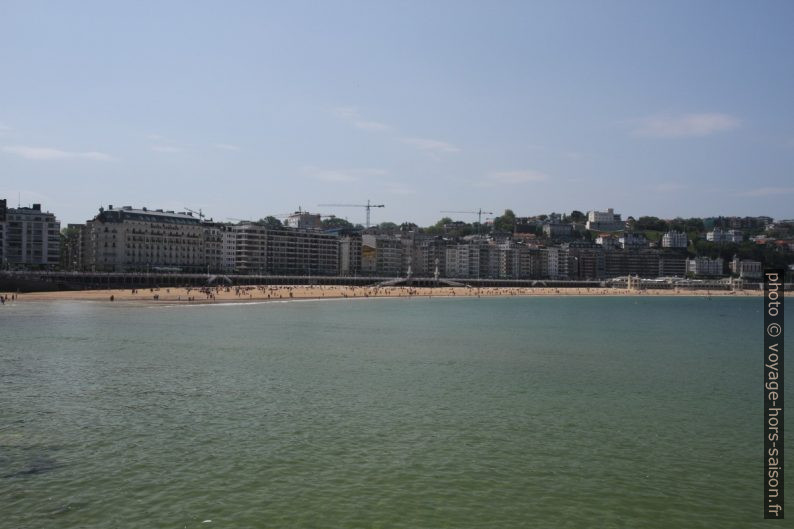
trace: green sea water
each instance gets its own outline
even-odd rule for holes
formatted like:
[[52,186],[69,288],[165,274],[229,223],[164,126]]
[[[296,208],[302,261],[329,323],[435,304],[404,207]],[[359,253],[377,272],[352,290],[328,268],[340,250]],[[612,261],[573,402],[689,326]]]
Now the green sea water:
[[563,298],[345,300],[198,306],[133,305],[82,302],[20,303],[0,307],[0,527],[5,528],[603,528],[748,528],[775,525],[762,519],[762,300],[714,298]]

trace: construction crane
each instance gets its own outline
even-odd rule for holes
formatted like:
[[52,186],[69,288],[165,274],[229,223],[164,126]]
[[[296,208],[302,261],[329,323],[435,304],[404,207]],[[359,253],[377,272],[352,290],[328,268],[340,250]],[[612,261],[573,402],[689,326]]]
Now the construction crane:
[[369,198],[366,204],[319,204],[318,207],[362,207],[366,209],[366,227],[369,228],[370,226],[370,212],[371,208],[382,208],[386,206],[382,204],[371,204]]
[[441,213],[446,213],[469,214],[474,214],[478,215],[478,233],[481,233],[482,227],[482,215],[484,214],[489,215],[493,215],[493,212],[484,211],[480,208],[475,211],[441,211]]
[[481,208],[475,211],[441,211],[441,213],[446,213],[469,214],[474,214],[478,215],[478,223],[482,225],[482,215],[484,214],[489,215],[493,215],[493,212],[483,211]]
[[197,214],[200,220],[203,220],[205,216],[202,211],[202,208],[197,211],[194,210],[186,207],[184,207],[184,210],[191,213],[196,214]]

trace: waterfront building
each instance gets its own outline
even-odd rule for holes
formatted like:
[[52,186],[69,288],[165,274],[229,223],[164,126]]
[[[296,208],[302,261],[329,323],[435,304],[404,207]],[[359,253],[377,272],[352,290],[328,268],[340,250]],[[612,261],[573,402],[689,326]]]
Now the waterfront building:
[[42,211],[40,204],[34,204],[30,207],[7,208],[7,201],[3,198],[0,202],[0,269],[53,268],[60,263],[60,224],[53,213]]
[[731,273],[743,279],[760,279],[762,276],[762,262],[751,260],[743,260],[738,258],[738,256],[734,256],[733,260],[730,263],[730,267]]
[[107,210],[100,208],[100,212],[94,219],[87,221],[82,231],[83,245],[83,268],[92,271],[123,272],[137,271],[144,272],[161,270],[191,272],[206,272],[204,226],[200,219],[189,213],[177,213],[172,211],[137,209],[128,206],[114,209],[111,204]]
[[284,228],[279,229],[265,228],[265,235],[266,256],[265,267],[266,273],[280,275],[337,275],[339,268],[339,252],[338,237],[334,234],[311,230]]
[[660,255],[658,250],[634,248],[627,248],[627,249],[605,252],[604,256],[605,264],[604,276],[609,277],[636,276],[640,277],[653,278],[657,277],[659,273],[660,261]]
[[547,277],[551,279],[560,280],[568,279],[570,268],[570,257],[567,247],[549,247],[541,250],[541,260],[542,266],[545,266],[545,275],[541,277]]
[[[414,257],[412,260],[412,269],[415,276],[432,277],[435,273],[437,268],[440,276],[446,275],[446,253],[447,241],[440,237],[432,237],[434,238],[411,239],[405,239],[409,250],[406,250],[404,245],[403,255],[412,250]],[[403,266],[403,275],[406,271],[405,265]]]
[[724,262],[722,258],[711,259],[706,257],[697,257],[693,259],[687,259],[687,273],[696,276],[720,276],[724,275]]
[[225,272],[224,259],[224,251],[223,224],[211,222],[202,222],[203,232],[203,239],[205,262],[207,273],[214,273]]
[[588,212],[586,227],[589,230],[612,231],[618,231],[624,229],[624,224],[621,219],[621,215],[614,213],[614,209],[610,208],[606,212],[592,211]]
[[675,231],[669,231],[662,236],[662,248],[687,248],[688,244],[688,239],[686,234],[681,232]]
[[720,228],[714,228],[713,230],[707,233],[706,237],[707,241],[717,243],[741,243],[743,240],[743,233],[737,230],[723,230]]
[[270,228],[263,224],[254,222],[244,222],[230,227],[235,236],[234,272],[240,274],[305,275],[336,275],[339,271],[339,252],[338,239],[336,235],[315,230],[307,230],[287,228]]
[[361,260],[361,267],[362,273],[381,276],[394,277],[400,276],[402,265],[402,257],[403,249],[401,241],[396,237],[391,235],[363,234],[362,237]]
[[464,242],[447,246],[445,252],[445,268],[447,277],[458,278],[483,278],[488,277],[487,271],[489,267],[488,263],[489,255],[488,246],[482,238],[475,238]]
[[464,245],[454,244],[448,246],[445,250],[446,254],[445,259],[445,277],[460,278],[467,277],[468,271],[468,267],[464,267],[464,262],[462,258],[461,247]]
[[350,233],[341,235],[339,239],[339,274],[343,276],[355,276],[361,274],[362,244],[362,238],[360,234]]
[[222,254],[221,259],[222,265],[222,271],[225,273],[234,273],[236,269],[236,238],[237,234],[232,225],[228,224],[225,224],[220,227],[221,233],[221,250]]
[[267,248],[267,228],[263,224],[252,222],[242,222],[231,227],[235,235],[235,265],[234,272],[238,274],[257,274],[262,275],[267,272],[266,266],[267,262],[266,258]]
[[680,255],[662,254],[659,258],[659,266],[658,277],[678,277],[682,278],[686,276],[686,272],[687,268],[686,263],[686,258]]
[[583,242],[574,242],[563,246],[567,250],[568,264],[569,269],[568,273],[569,279],[589,280],[605,278],[605,254],[604,250],[593,243]]

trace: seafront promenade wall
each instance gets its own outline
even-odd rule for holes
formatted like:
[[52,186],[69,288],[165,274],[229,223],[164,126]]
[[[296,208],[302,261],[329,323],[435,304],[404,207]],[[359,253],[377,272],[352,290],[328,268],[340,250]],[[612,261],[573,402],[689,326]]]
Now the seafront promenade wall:
[[[397,285],[410,285],[420,287],[442,287],[452,285],[478,287],[534,287],[557,288],[602,288],[606,287],[627,288],[626,279],[591,280],[587,281],[492,279],[447,278],[435,279],[431,277],[402,278],[365,276],[295,276],[273,275],[230,275],[163,273],[103,273],[81,272],[29,272],[0,272],[0,291],[13,292],[140,288],[221,285],[321,285],[372,286],[384,284]],[[643,280],[633,286],[648,289],[730,290],[738,287],[724,280],[674,282],[658,280]],[[741,283],[742,289],[761,290],[762,284],[746,282]],[[791,290],[792,286],[789,282],[785,290]]]

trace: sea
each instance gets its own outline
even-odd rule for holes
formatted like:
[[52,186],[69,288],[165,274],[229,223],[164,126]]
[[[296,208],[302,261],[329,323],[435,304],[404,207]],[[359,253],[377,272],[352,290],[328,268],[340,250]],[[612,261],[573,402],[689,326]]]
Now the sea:
[[542,297],[320,300],[183,306],[65,301],[8,303],[0,308],[0,528],[55,528],[740,528],[769,527],[763,519],[762,298],[702,297],[567,297]]

